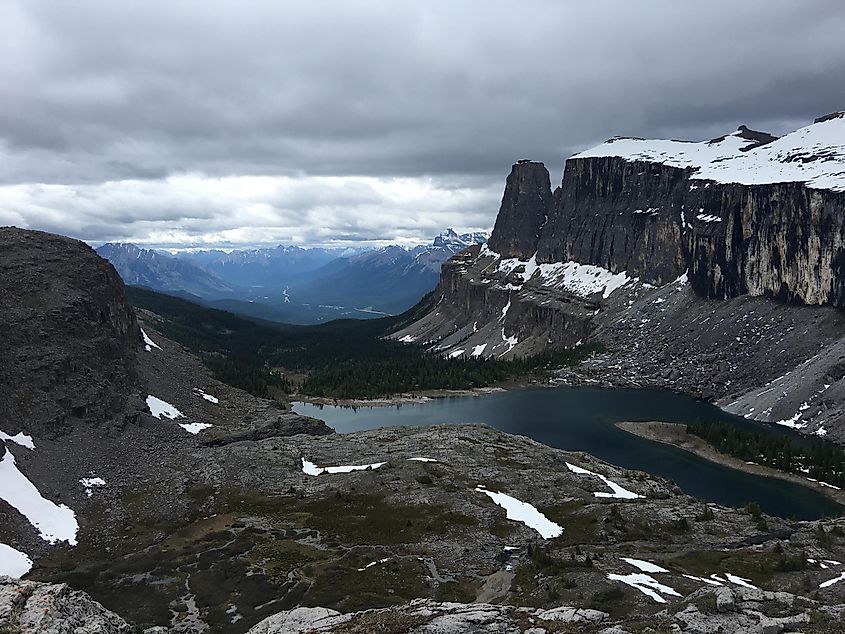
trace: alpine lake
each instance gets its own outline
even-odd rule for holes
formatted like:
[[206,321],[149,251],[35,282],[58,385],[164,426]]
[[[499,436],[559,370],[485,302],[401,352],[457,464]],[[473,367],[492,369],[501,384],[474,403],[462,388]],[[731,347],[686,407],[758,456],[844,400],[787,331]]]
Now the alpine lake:
[[815,490],[779,479],[750,474],[709,461],[676,447],[648,440],[621,430],[615,424],[622,421],[658,421],[684,423],[712,421],[730,423],[747,429],[764,430],[774,433],[791,433],[729,414],[709,403],[664,390],[545,387],[516,389],[475,396],[449,396],[420,403],[356,408],[298,402],[293,405],[296,412],[322,419],[340,434],[391,426],[424,426],[440,424],[482,423],[507,433],[526,436],[544,444],[569,451],[582,451],[619,466],[648,472],[673,480],[687,495],[728,506],[742,506],[749,502],[757,502],[766,514],[805,520],[840,515],[844,508]]

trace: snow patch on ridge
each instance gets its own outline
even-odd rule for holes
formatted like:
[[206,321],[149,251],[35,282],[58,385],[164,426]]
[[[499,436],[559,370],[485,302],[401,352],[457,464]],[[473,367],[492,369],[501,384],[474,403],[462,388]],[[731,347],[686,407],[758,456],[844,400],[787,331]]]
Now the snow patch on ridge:
[[683,596],[672,588],[661,583],[649,575],[642,573],[633,573],[628,575],[608,574],[608,579],[614,581],[618,581],[634,588],[653,599],[656,603],[666,603],[666,599],[661,594],[679,597]]
[[537,278],[542,286],[568,291],[581,297],[588,297],[600,292],[606,300],[614,291],[635,279],[628,276],[626,272],[614,273],[603,267],[572,261],[557,263],[536,264],[536,253],[528,260],[520,260],[516,258],[502,259],[497,266],[497,271],[509,276],[520,267],[524,267],[522,272],[515,274],[522,281],[517,289],[530,280]]
[[590,475],[601,479],[608,487],[612,489],[612,493],[602,492],[594,492],[594,497],[605,498],[630,499],[636,499],[644,497],[624,488],[602,475],[572,464],[567,462],[566,464],[570,471],[579,475]]
[[215,404],[219,404],[219,399],[209,394],[205,393],[202,389],[198,388],[194,388],[195,392],[204,399],[210,402]]
[[85,491],[87,497],[91,497],[93,494],[93,488],[98,487],[105,486],[106,483],[105,480],[99,477],[93,477],[89,478],[83,478],[78,481],[83,487]]
[[479,345],[474,346],[470,356],[474,357],[478,357],[482,355],[488,344],[484,343]]
[[314,463],[302,458],[302,472],[308,475],[317,476],[326,473],[332,474],[343,473],[349,473],[355,471],[360,471],[370,469],[376,469],[387,463],[381,462],[363,465],[332,466],[324,467],[319,467]]
[[479,485],[475,491],[486,495],[492,499],[494,503],[505,509],[507,518],[522,523],[538,532],[545,540],[560,536],[563,532],[563,527],[550,520],[532,505],[500,492],[491,491]]
[[146,403],[152,415],[153,416],[161,420],[162,418],[173,419],[185,416],[176,407],[152,395],[147,396]]
[[211,424],[207,423],[196,422],[194,423],[179,423],[179,426],[189,433],[196,435],[201,431],[208,428],[212,426]]
[[810,188],[845,191],[845,116],[839,116],[807,126],[764,145],[753,147],[753,141],[743,137],[741,129],[719,140],[700,142],[617,138],[574,155],[573,159],[604,157],[617,157],[629,162],[642,161],[664,164],[673,167],[696,170],[691,179],[748,185],[788,182],[803,182]]
[[76,538],[79,526],[73,510],[63,504],[57,504],[43,497],[33,483],[17,468],[14,455],[7,448],[0,464],[0,498],[17,510],[38,530],[41,538],[52,544],[58,541],[66,541],[73,546],[77,543]]
[[630,558],[623,558],[621,560],[635,567],[643,572],[650,573],[665,573],[669,572],[668,570],[650,562],[642,560]]
[[13,442],[23,447],[31,450],[35,450],[35,445],[31,436],[27,435],[22,432],[20,432],[12,436],[0,430],[0,441],[8,441]]
[[3,543],[0,543],[0,576],[6,575],[16,579],[20,578],[32,568],[33,562],[27,555]]
[[161,347],[152,340],[150,338],[144,330],[143,328],[139,328],[141,333],[143,342],[145,345],[145,350],[149,352],[154,348],[161,350]]

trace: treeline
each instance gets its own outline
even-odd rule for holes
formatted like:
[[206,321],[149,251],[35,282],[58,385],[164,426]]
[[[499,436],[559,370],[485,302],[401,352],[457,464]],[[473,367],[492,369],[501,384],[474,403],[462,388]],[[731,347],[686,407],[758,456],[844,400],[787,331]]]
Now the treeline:
[[293,391],[293,385],[282,373],[264,368],[258,368],[228,359],[206,355],[203,359],[205,364],[216,378],[224,383],[243,390],[260,397],[275,399],[282,399]]
[[467,389],[486,386],[511,379],[521,378],[541,374],[552,368],[576,364],[597,350],[599,344],[590,344],[570,350],[510,360],[462,358],[458,359],[447,359],[437,355],[428,354],[416,347],[410,347],[406,356],[387,359],[357,359],[317,368],[308,375],[301,387],[301,392],[311,396],[342,398],[375,398],[393,394],[435,389]]
[[841,487],[845,487],[845,449],[836,445],[808,438],[797,438],[785,435],[752,431],[721,423],[706,422],[689,424],[687,428],[689,432],[705,440],[720,452],[733,456],[745,461],[753,462]]
[[[150,311],[163,318],[155,324],[164,335],[194,351],[219,380],[259,396],[277,396],[298,390],[303,394],[333,398],[372,398],[433,389],[464,389],[487,386],[502,381],[544,373],[547,369],[575,364],[599,348],[597,343],[516,360],[448,359],[427,353],[423,348],[382,338],[423,315],[432,304],[430,296],[402,315],[372,320],[339,320],[316,326],[296,326],[252,319],[141,288],[127,286],[127,295],[133,306]],[[300,386],[292,385],[284,376],[288,374],[305,375]]]

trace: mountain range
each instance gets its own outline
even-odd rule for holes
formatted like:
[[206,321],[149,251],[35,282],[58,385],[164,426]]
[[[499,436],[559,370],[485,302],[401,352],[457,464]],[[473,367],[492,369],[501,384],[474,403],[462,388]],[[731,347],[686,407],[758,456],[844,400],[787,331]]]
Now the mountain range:
[[[495,367],[520,357],[544,358],[587,344],[600,352],[554,372],[554,384],[667,388],[717,403],[730,412],[796,432],[843,442],[845,402],[845,114],[835,114],[779,139],[745,129],[702,143],[618,138],[568,159],[559,188],[554,189],[544,164],[522,160],[512,167],[491,239],[441,234],[430,247],[408,250],[392,247],[335,258],[302,274],[361,299],[398,288],[375,280],[393,278],[408,286],[442,264],[437,290],[404,316],[306,327],[263,323],[149,291],[145,308],[132,308],[116,269],[79,241],[40,232],[0,227],[0,407],[5,414],[0,427],[0,570],[25,580],[0,577],[0,630],[112,634],[208,631],[238,634],[374,631],[412,632],[558,631],[831,632],[845,619],[845,575],[841,572],[845,527],[843,517],[806,521],[766,516],[759,507],[733,508],[689,497],[671,480],[605,463],[583,451],[562,451],[479,424],[390,427],[338,434],[322,422],[255,395],[259,379],[285,390],[284,367],[249,352],[283,353],[295,375],[319,352],[337,383],[402,370],[396,359],[409,350],[448,369]],[[221,254],[194,254],[194,261],[124,247],[112,256],[141,282],[183,283],[186,276],[204,293],[229,283],[207,269]],[[798,471],[792,476],[839,499],[841,489]],[[352,362],[378,346],[387,364]],[[827,465],[841,478],[841,459]]]
[[231,251],[209,250],[171,253],[150,249],[144,249],[130,243],[107,243],[97,249],[97,253],[111,262],[126,283],[172,294],[208,305],[266,319],[303,324],[317,323],[341,317],[367,318],[387,314],[401,313],[415,304],[438,283],[441,264],[467,247],[485,242],[487,236],[482,233],[457,234],[451,227],[438,235],[431,244],[408,248],[394,245],[373,249],[330,249],[289,246]]
[[[370,632],[476,634],[487,632],[633,632],[637,631],[734,632],[833,632],[845,613],[841,554],[845,522],[840,518],[805,521],[766,516],[754,507],[731,508],[689,497],[671,480],[609,464],[581,451],[554,449],[532,439],[476,424],[390,427],[338,434],[323,423],[216,380],[199,359],[164,333],[180,334],[179,324],[149,310],[133,310],[114,268],[79,241],[39,232],[0,227],[0,357],[0,404],[4,413],[0,435],[0,572],[0,610],[0,632],[25,632],[286,634]],[[185,309],[212,358],[236,328],[243,334],[290,331],[297,327],[265,324],[160,295]],[[313,335],[349,324],[304,328]],[[526,301],[515,296],[510,312]],[[513,285],[526,272],[513,270]],[[452,262],[466,261],[464,250]]]

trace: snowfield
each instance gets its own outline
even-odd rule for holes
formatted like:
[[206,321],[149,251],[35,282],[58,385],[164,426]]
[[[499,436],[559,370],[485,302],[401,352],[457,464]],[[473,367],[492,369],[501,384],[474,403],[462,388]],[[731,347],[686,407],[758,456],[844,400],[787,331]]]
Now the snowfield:
[[[524,267],[523,271],[516,274],[521,280],[517,290],[525,283],[535,278],[545,287],[568,291],[580,297],[587,297],[601,292],[604,299],[608,298],[614,291],[635,279],[628,276],[626,272],[614,273],[602,267],[575,262],[536,264],[536,253],[528,260],[520,260],[516,258],[502,259],[497,266],[497,272],[509,275],[520,267]],[[510,302],[503,311],[503,320],[510,305]]]
[[471,355],[473,357],[478,357],[482,355],[488,344],[484,343],[479,345],[474,346]]
[[839,576],[821,583],[818,588],[826,588],[831,586],[842,581],[845,581],[845,571]]
[[809,188],[845,191],[845,117],[839,116],[822,122],[815,123],[788,134],[770,143],[742,151],[755,143],[742,137],[740,130],[720,139],[703,142],[691,142],[629,138],[616,138],[586,151],[576,154],[571,158],[617,157],[627,161],[649,161],[679,168],[695,169],[692,179],[749,185],[789,182],[804,182]]
[[683,574],[684,577],[693,580],[705,583],[706,584],[716,586],[722,586],[723,583],[714,579],[707,578],[695,576],[687,574]]
[[612,491],[612,493],[602,492],[594,492],[595,497],[604,498],[631,499],[636,499],[644,497],[620,486],[602,475],[566,462],[566,466],[574,473],[580,475],[590,475],[601,479]]
[[536,531],[546,540],[560,536],[563,532],[563,527],[550,520],[532,505],[500,492],[493,492],[479,485],[474,491],[487,495],[495,503],[506,510],[506,518],[520,522]]
[[160,346],[158,345],[152,340],[150,338],[142,327],[140,330],[142,337],[143,342],[145,345],[145,350],[149,352],[154,348],[161,350]]
[[201,431],[210,427],[212,427],[212,425],[208,423],[203,423],[197,422],[195,423],[179,423],[179,426],[189,433],[196,435]]
[[23,447],[31,450],[35,449],[35,445],[31,436],[27,435],[22,432],[17,433],[16,435],[12,436],[0,430],[0,441],[8,441],[13,442]]
[[628,558],[621,558],[622,560],[643,572],[650,573],[666,573],[670,571],[657,565],[643,560]]
[[66,541],[72,545],[76,545],[76,537],[79,527],[73,510],[62,504],[58,505],[44,498],[36,488],[17,467],[14,455],[7,448],[0,464],[0,498],[19,511],[39,532],[40,537],[52,544],[58,541]]
[[105,486],[106,482],[102,478],[96,477],[89,478],[83,478],[78,481],[83,487],[85,491],[87,497],[91,497],[93,493],[93,488],[98,487]]
[[385,563],[391,558],[384,558],[379,560],[371,562],[367,564],[362,568],[361,568],[356,569],[360,572],[362,572],[374,566]]
[[642,573],[632,573],[627,575],[613,574],[607,574],[608,579],[612,581],[618,581],[634,588],[653,599],[656,603],[667,603],[666,599],[662,595],[681,597],[682,595],[672,588],[661,583],[649,575]]
[[205,393],[202,389],[198,388],[194,388],[195,392],[204,399],[210,402],[215,404],[219,404],[219,399],[209,394]]
[[16,579],[24,575],[32,568],[33,562],[27,555],[3,543],[0,543],[0,576],[6,575]]
[[174,419],[185,416],[176,407],[156,397],[149,395],[146,400],[146,403],[152,415],[160,420],[164,418],[170,419]]
[[736,585],[742,586],[751,589],[760,589],[750,583],[750,579],[743,578],[729,573],[725,573],[725,577],[726,577],[728,581]]
[[332,474],[343,473],[349,473],[355,471],[360,471],[370,469],[376,469],[387,463],[381,462],[363,465],[335,466],[323,467],[319,467],[314,463],[302,458],[302,472],[308,475],[317,476],[326,473]]

